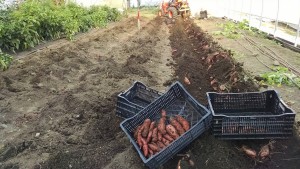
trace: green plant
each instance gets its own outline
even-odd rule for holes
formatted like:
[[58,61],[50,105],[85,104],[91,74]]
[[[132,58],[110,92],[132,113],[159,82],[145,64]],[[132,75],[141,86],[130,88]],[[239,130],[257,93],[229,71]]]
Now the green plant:
[[249,25],[249,22],[247,20],[243,20],[243,21],[237,23],[230,21],[225,22],[227,23],[221,24],[220,23],[220,28],[221,26],[223,30],[221,31],[216,31],[212,34],[217,35],[222,35],[226,37],[231,39],[235,39],[240,38],[242,34],[241,31],[241,30],[245,30],[249,32],[253,33],[252,29]]
[[38,45],[41,41],[55,39],[63,37],[67,37],[68,39],[72,39],[74,35],[80,32],[84,32],[94,27],[103,27],[109,22],[116,21],[121,17],[120,13],[115,9],[110,8],[106,6],[102,7],[96,6],[90,8],[86,8],[73,3],[69,3],[66,5],[55,5],[52,0],[27,0],[19,5],[18,8],[11,8],[0,11],[0,48],[9,51],[24,50]]
[[221,26],[223,30],[221,31],[216,31],[212,33],[215,35],[222,35],[228,38],[232,39],[236,39],[240,37],[240,33],[237,30],[237,25],[234,23],[230,21],[229,21],[224,24],[220,24],[220,28]]
[[7,69],[8,69],[9,66],[12,61],[13,58],[11,58],[13,57],[9,55],[4,53],[0,50],[0,69],[4,70],[3,71]]
[[247,30],[252,31],[251,27],[249,25],[249,20],[248,22],[245,18],[243,21],[237,23],[237,27],[242,30]]
[[279,87],[283,84],[290,85],[290,86],[295,85],[299,87],[300,85],[300,78],[299,78],[288,70],[288,68],[280,66],[276,67],[274,67],[272,72],[269,72],[259,75],[265,80],[263,81],[271,85],[277,84]]

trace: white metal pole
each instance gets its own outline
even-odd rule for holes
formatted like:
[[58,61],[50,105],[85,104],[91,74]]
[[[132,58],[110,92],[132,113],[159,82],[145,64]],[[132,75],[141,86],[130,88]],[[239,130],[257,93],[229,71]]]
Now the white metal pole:
[[[127,7],[128,9],[127,3],[128,5],[127,0],[123,0],[123,9],[125,12],[124,13],[127,12]],[[126,14],[127,14],[128,13],[126,13]]]
[[261,12],[260,21],[259,29],[261,29],[262,24],[262,20],[263,10],[263,5],[264,7],[263,3],[264,5],[264,0],[262,0],[262,8]]
[[228,18],[230,18],[230,10],[231,0],[228,0]]
[[233,6],[234,10],[234,21],[238,20],[237,19],[237,10],[238,12],[237,7],[237,2],[236,1],[238,0],[234,0],[234,8]]
[[280,0],[277,0],[278,2],[277,14],[276,19],[274,31],[274,33],[273,34],[275,38],[276,36],[276,34],[278,26],[278,22],[279,12],[280,4]]
[[250,0],[250,5],[249,18],[249,25],[250,27],[252,13],[252,0]]
[[228,12],[227,16],[229,19],[230,11],[230,0],[229,0],[227,6],[227,12]]
[[240,21],[242,21],[242,15],[244,15],[243,10],[243,1],[241,1],[241,6],[240,17]]
[[235,5],[236,17],[236,21],[240,20],[239,19],[238,15],[239,15],[241,14],[237,11],[239,11],[238,6],[239,8],[238,3],[239,5],[239,0],[237,0],[235,1],[236,7]]
[[230,19],[233,19],[234,14],[233,7],[233,0],[230,0]]
[[297,29],[297,33],[294,46],[297,47],[298,43],[299,36],[300,30],[300,17],[299,19],[298,28]]

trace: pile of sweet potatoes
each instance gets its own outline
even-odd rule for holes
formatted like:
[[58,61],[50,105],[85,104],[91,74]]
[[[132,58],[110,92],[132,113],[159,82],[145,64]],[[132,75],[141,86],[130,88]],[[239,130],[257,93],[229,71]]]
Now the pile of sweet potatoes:
[[[167,114],[165,110],[161,110],[161,118],[156,122],[157,121],[152,121],[149,119],[145,119],[142,125],[138,126],[134,132],[134,138],[136,139],[137,143],[142,150],[144,154],[145,157],[150,157],[155,154],[159,152],[183,134],[190,129],[190,125],[188,121],[184,118],[182,116],[178,115],[171,117],[168,119],[167,118]],[[167,124],[167,119],[170,124]]]

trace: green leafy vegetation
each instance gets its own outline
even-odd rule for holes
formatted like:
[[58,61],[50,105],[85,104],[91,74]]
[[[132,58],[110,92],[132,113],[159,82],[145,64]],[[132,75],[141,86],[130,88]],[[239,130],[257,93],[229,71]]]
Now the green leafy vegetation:
[[249,26],[249,22],[247,20],[243,20],[243,21],[237,23],[230,21],[225,22],[227,23],[221,24],[220,23],[220,27],[224,30],[220,31],[216,31],[212,34],[217,35],[222,35],[226,37],[231,39],[235,39],[240,38],[242,34],[241,30],[245,30],[251,33],[252,33],[256,30]]
[[292,86],[296,85],[298,88],[300,85],[300,78],[295,75],[288,70],[288,68],[280,66],[276,67],[274,67],[272,72],[269,72],[259,75],[265,80],[263,81],[269,84],[272,85],[278,84],[276,85],[280,86],[283,84],[284,84]]
[[3,71],[7,69],[12,61],[13,58],[11,58],[13,57],[9,55],[4,53],[0,50],[0,69],[4,70]]
[[52,0],[27,0],[19,5],[18,7],[13,7],[9,9],[0,11],[0,48],[7,51],[13,51],[27,49],[37,45],[42,41],[66,37],[71,40],[75,34],[79,32],[84,32],[90,29],[90,28],[106,26],[107,22],[117,21],[121,16],[119,12],[115,9],[110,8],[106,6],[101,7],[99,6],[94,6],[90,8],[85,8],[73,3],[69,3],[66,5],[55,5]]

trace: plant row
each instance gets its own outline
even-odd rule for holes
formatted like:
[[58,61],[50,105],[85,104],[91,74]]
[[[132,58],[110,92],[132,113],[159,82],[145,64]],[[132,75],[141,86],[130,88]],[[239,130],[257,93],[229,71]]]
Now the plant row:
[[92,28],[105,26],[108,22],[117,21],[121,15],[116,9],[105,6],[95,6],[88,8],[83,7],[73,3],[71,3],[64,5],[56,5],[50,0],[28,0],[15,7],[11,7],[0,11],[0,47],[2,50],[9,51],[23,50],[37,45],[42,41],[66,37],[70,39],[78,32],[84,32]]

